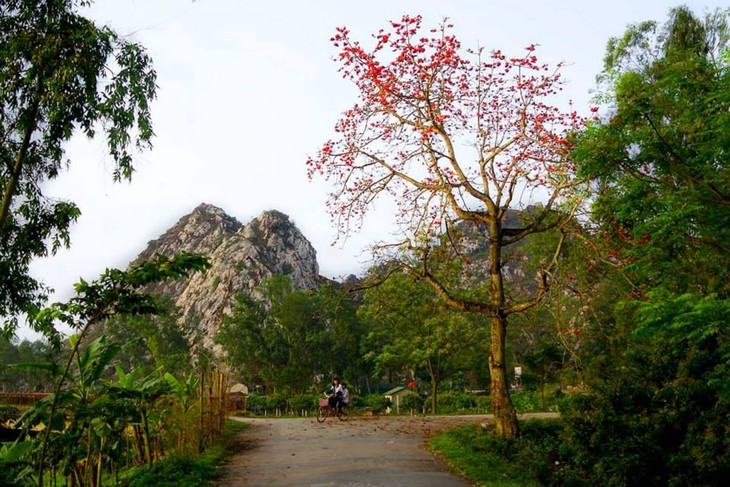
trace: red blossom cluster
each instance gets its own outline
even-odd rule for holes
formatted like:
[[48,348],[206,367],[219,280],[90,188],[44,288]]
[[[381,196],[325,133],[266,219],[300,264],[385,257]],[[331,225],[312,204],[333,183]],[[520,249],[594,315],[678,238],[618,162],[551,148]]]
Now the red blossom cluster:
[[334,128],[338,138],[326,142],[317,155],[307,160],[309,176],[322,175],[334,181],[338,189],[332,194],[330,205],[341,229],[349,227],[351,218],[362,216],[381,193],[392,195],[401,208],[401,217],[424,230],[438,226],[444,218],[432,215],[450,211],[469,210],[468,200],[491,201],[498,207],[515,203],[518,186],[524,195],[539,189],[553,199],[575,197],[572,182],[576,167],[568,156],[571,149],[567,134],[584,126],[586,120],[574,111],[566,112],[549,102],[562,88],[560,65],[553,67],[540,63],[535,53],[536,45],[528,45],[523,56],[508,57],[497,49],[488,54],[463,49],[447,21],[432,29],[423,29],[421,16],[405,16],[373,36],[374,45],[367,47],[353,39],[347,27],[338,28],[331,40],[339,52],[336,58],[343,76],[354,83],[359,93],[358,103],[344,113]]

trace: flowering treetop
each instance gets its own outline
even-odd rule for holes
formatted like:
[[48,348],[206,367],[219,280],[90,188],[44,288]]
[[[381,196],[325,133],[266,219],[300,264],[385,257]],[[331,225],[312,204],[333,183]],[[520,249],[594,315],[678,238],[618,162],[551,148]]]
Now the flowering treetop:
[[373,201],[383,193],[393,197],[399,208],[398,220],[412,236],[426,235],[450,221],[469,220],[485,223],[503,217],[507,209],[530,204],[538,190],[545,208],[552,211],[560,203],[575,196],[574,165],[567,156],[571,146],[566,136],[584,125],[584,119],[573,112],[566,112],[549,102],[561,90],[560,65],[553,67],[538,62],[533,44],[520,57],[508,57],[497,49],[488,54],[463,48],[446,20],[434,29],[424,29],[421,16],[406,16],[374,35],[374,47],[368,48],[352,39],[348,29],[339,27],[332,41],[339,52],[337,59],[343,77],[352,81],[359,90],[359,101],[342,115],[335,127],[337,138],[327,141],[316,155],[307,161],[309,177],[319,174],[336,183],[328,207],[341,235],[358,226]]

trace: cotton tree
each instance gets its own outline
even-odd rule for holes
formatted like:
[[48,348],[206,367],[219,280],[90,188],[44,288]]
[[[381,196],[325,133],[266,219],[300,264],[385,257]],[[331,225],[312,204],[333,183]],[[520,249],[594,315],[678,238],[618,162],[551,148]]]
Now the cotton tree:
[[[540,63],[529,45],[522,56],[510,57],[499,51],[465,50],[446,21],[433,29],[423,28],[421,16],[406,16],[374,34],[371,48],[353,39],[348,28],[339,28],[332,40],[339,52],[337,59],[343,77],[355,84],[359,94],[357,103],[343,114],[335,126],[336,138],[326,141],[318,153],[307,161],[310,177],[321,174],[335,186],[327,205],[341,236],[359,228],[365,215],[379,198],[391,198],[397,205],[396,221],[402,230],[402,239],[381,245],[379,249],[404,249],[421,254],[420,265],[402,262],[410,272],[433,285],[442,300],[453,308],[489,315],[491,339],[489,358],[491,398],[498,434],[512,437],[518,430],[515,410],[509,397],[505,363],[505,334],[509,316],[537,305],[549,287],[564,235],[545,259],[532,293],[512,299],[505,294],[503,249],[535,233],[564,228],[571,220],[580,201],[570,150],[569,134],[583,125],[584,120],[574,112],[565,112],[550,102],[561,90],[560,65],[553,67]],[[466,297],[462,287],[441,282],[430,269],[430,254],[437,236],[451,232],[459,222],[472,222],[488,230],[488,295],[480,299]],[[524,213],[523,226],[504,229],[503,221],[508,211],[540,203]],[[453,237],[452,246],[458,256],[463,242]]]

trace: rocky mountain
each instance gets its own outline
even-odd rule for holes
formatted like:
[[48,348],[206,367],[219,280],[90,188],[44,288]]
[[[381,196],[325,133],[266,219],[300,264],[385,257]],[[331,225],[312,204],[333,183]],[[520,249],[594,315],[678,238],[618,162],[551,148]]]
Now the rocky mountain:
[[302,289],[313,289],[321,280],[315,249],[288,217],[277,211],[266,211],[245,225],[213,205],[201,204],[189,214],[183,217],[156,240],[151,241],[134,262],[149,259],[157,253],[170,256],[184,250],[209,256],[212,266],[206,273],[197,273],[188,279],[157,285],[153,290],[171,297],[182,312],[184,317],[191,318],[198,322],[206,345],[210,345],[223,315],[231,311],[235,295],[243,292],[256,295],[259,283],[275,274],[289,275],[295,287]]
[[[260,283],[276,274],[283,274],[290,277],[294,286],[299,289],[312,289],[327,280],[320,276],[315,249],[287,215],[274,210],[266,211],[245,225],[219,208],[209,204],[201,204],[155,240],[151,241],[134,262],[146,260],[158,253],[171,256],[183,250],[209,256],[212,266],[207,272],[194,274],[191,278],[156,285],[152,290],[171,297],[185,318],[197,324],[204,338],[204,345],[210,347],[223,315],[231,312],[235,296],[243,292],[257,297]],[[487,228],[468,223],[459,224],[459,230],[463,237],[462,255],[469,259],[466,285],[481,285],[488,274],[487,244],[489,237]],[[531,256],[518,245],[505,250],[503,266],[512,290],[521,295],[535,286],[535,276],[524,267]],[[521,219],[519,212],[510,212],[505,221],[505,227],[520,227]]]

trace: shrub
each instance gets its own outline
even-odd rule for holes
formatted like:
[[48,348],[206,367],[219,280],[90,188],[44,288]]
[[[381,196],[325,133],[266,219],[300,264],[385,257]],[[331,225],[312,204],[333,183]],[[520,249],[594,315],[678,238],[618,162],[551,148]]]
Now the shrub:
[[511,393],[510,396],[515,407],[518,413],[537,412],[542,410],[541,400],[539,392],[535,391],[521,390],[523,391],[516,391]]
[[393,406],[390,400],[379,394],[370,394],[372,395],[363,396],[363,402],[365,407],[369,407],[376,413],[380,413],[384,412],[387,408]]
[[423,409],[424,401],[425,400],[416,394],[407,394],[401,398],[401,410],[411,412],[409,411],[414,411],[419,414]]
[[257,414],[263,413],[264,409],[266,409],[266,396],[255,394],[249,395],[248,404],[248,409],[253,412]]
[[730,344],[725,330],[730,319],[730,302],[713,296],[703,298],[691,295],[671,296],[658,294],[648,296],[646,302],[623,304],[616,316],[637,324],[623,351],[586,374],[587,391],[570,398],[561,410],[566,427],[564,446],[576,461],[583,477],[594,483],[609,485],[726,485],[730,472]]
[[224,464],[226,459],[236,451],[236,434],[247,427],[244,423],[233,421],[226,421],[222,436],[201,455],[185,456],[173,456],[159,460],[151,467],[145,465],[133,468],[123,475],[121,485],[129,487],[157,486],[162,487],[194,487],[211,484],[220,474],[220,466]]
[[288,403],[288,408],[292,413],[299,414],[302,410],[309,411],[315,411],[318,407],[318,400],[321,396],[313,394],[304,394],[300,395],[296,395],[289,398]]
[[491,400],[490,396],[486,395],[481,395],[479,396],[474,396],[474,401],[477,412],[482,413],[491,411]]
[[466,411],[472,409],[476,406],[475,396],[470,395],[458,392],[459,391],[447,391],[440,393],[437,397],[437,409],[439,413],[446,414]]
[[430,447],[446,458],[456,469],[465,473],[478,485],[513,486],[539,486],[585,487],[589,485],[578,478],[569,463],[570,458],[563,453],[561,446],[561,433],[563,427],[559,420],[529,420],[521,423],[522,430],[520,436],[513,438],[506,438],[495,435],[493,429],[468,426],[452,429],[434,436],[430,441]]
[[350,398],[350,408],[361,408],[366,406],[366,403],[364,397],[359,395],[351,395]]
[[129,477],[126,485],[130,487],[143,487],[153,485],[163,487],[193,487],[203,485],[214,479],[217,475],[215,465],[205,459],[199,460],[177,457],[173,457],[156,462],[152,467],[144,466],[137,469]]
[[283,412],[287,407],[287,397],[283,395],[279,394],[273,394],[265,396],[264,409],[271,411],[279,410]]

